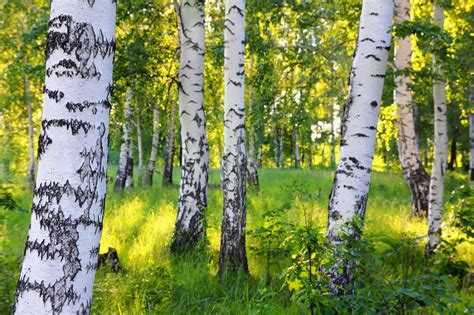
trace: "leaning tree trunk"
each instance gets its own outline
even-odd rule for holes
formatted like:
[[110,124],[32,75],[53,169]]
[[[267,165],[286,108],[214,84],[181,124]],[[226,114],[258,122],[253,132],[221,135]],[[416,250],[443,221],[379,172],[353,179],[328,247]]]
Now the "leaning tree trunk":
[[35,173],[34,140],[33,122],[32,113],[32,108],[30,92],[30,83],[29,78],[26,73],[24,77],[25,91],[25,100],[27,104],[28,116],[28,127],[29,149],[28,177],[31,190],[35,188],[35,176],[34,171]]
[[176,106],[170,97],[170,111],[168,121],[168,126],[166,146],[166,152],[164,169],[162,182],[162,186],[169,186],[173,185],[172,174],[173,176],[173,165],[175,149],[175,116]]
[[137,139],[138,159],[137,176],[138,182],[138,186],[142,186],[143,182],[143,145],[142,134],[140,118],[138,115],[136,123]]
[[337,294],[343,294],[350,293],[352,281],[351,270],[352,266],[344,255],[345,248],[341,246],[347,239],[342,234],[354,239],[361,238],[360,230],[353,227],[350,223],[358,217],[363,220],[365,215],[375,147],[377,125],[387,61],[390,48],[391,38],[390,32],[393,12],[393,0],[363,0],[357,45],[355,50],[351,74],[348,100],[345,105],[341,131],[340,158],[334,181],[329,203],[328,224],[326,236],[334,248],[336,261],[334,265],[329,271],[332,284],[331,289]]
[[155,103],[153,109],[153,128],[152,143],[149,162],[147,167],[147,171],[146,180],[147,185],[152,186],[153,184],[153,178],[155,167],[156,162],[158,154],[159,137],[160,115],[160,110],[159,105]]
[[83,1],[64,0],[51,2],[51,12],[46,49],[46,75],[42,127],[38,148],[38,171],[33,201],[31,221],[21,272],[17,287],[13,314],[89,314],[91,309],[93,283],[97,265],[105,202],[107,154],[113,55],[115,47],[114,33],[116,5],[114,1],[99,1],[91,4]]
[[474,113],[470,113],[469,116],[470,139],[470,180],[473,181],[474,181]]
[[124,121],[122,124],[123,131],[122,142],[120,150],[119,161],[116,179],[114,189],[116,192],[121,191],[126,187],[127,175],[129,172],[128,168],[130,168],[130,161],[132,164],[132,170],[133,168],[133,158],[131,162],[129,159],[130,157],[131,139],[131,135],[132,131],[130,125],[130,121],[132,113],[131,110],[131,104],[132,92],[130,88],[127,91],[124,112]]
[[206,124],[203,103],[204,38],[205,34],[204,15],[204,1],[198,0],[183,0],[180,6],[176,5],[181,25],[180,30],[180,41],[181,53],[179,83],[179,101],[181,125],[182,157],[182,170],[178,206],[178,212],[173,240],[171,246],[172,251],[183,251],[190,248],[195,248],[205,236],[204,219],[204,212],[207,207],[208,167],[209,166],[208,147],[205,124]]
[[242,269],[248,271],[245,236],[246,218],[246,179],[247,163],[245,143],[245,99],[244,82],[245,26],[245,0],[226,0],[226,16],[224,24],[224,82],[225,86],[224,109],[224,142],[223,169],[224,179],[223,183],[224,203],[224,209],[222,221],[219,267],[220,273],[230,270]]
[[[426,248],[426,253],[429,257],[439,244],[439,236],[441,233],[442,211],[444,186],[444,177],[448,154],[447,117],[447,109],[445,89],[445,82],[441,81],[442,74],[440,70],[440,63],[433,54],[433,64],[435,76],[433,86],[434,112],[434,159],[430,182],[428,220],[428,240]],[[434,21],[442,30],[444,27],[444,12],[442,8],[435,3],[434,6]]]
[[[396,88],[394,98],[398,108],[398,136],[397,140],[399,155],[404,176],[407,183],[410,189],[412,198],[411,207],[411,216],[426,217],[428,209],[429,177],[422,165],[416,135],[412,101],[411,82],[410,76],[406,72],[411,66],[411,57],[412,53],[410,36],[406,37],[397,39],[395,49],[395,67],[401,73],[396,76]],[[395,23],[400,23],[410,20],[410,0],[397,0],[395,18]]]

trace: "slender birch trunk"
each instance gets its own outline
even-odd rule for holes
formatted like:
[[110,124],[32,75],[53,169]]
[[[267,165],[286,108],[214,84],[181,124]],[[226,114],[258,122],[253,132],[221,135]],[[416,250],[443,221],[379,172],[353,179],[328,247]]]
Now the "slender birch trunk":
[[119,161],[116,179],[114,189],[115,192],[122,191],[127,185],[127,178],[130,171],[130,163],[133,172],[133,154],[132,157],[132,161],[130,161],[130,153],[132,138],[131,140],[131,135],[132,131],[130,125],[130,121],[132,114],[131,108],[131,104],[132,92],[130,88],[127,91],[124,112],[124,120],[122,124],[123,133],[122,138],[122,142],[120,150]]
[[283,141],[284,133],[284,129],[282,128],[280,128],[279,141],[279,164],[282,169],[286,168],[285,167],[285,163],[284,148]]
[[14,314],[89,314],[91,309],[93,284],[97,265],[105,202],[107,155],[111,88],[112,84],[112,67],[115,45],[114,34],[116,5],[114,1],[87,2],[83,1],[64,0],[51,2],[51,10],[46,49],[46,73],[42,128],[38,144],[38,171],[33,200],[31,222],[26,244],[25,254],[15,296]]
[[143,144],[141,126],[140,118],[141,117],[137,116],[136,125],[137,135],[137,139],[138,159],[138,167],[137,174],[138,182],[138,186],[142,186],[143,182]]
[[155,103],[153,109],[153,129],[152,142],[149,162],[147,167],[147,171],[146,180],[147,185],[152,186],[153,184],[153,178],[158,152],[160,124],[160,110],[159,105]]
[[204,221],[204,212],[207,206],[208,169],[209,165],[208,148],[205,125],[206,123],[203,105],[203,84],[205,31],[204,18],[204,0],[182,0],[181,5],[176,5],[180,21],[180,41],[181,53],[179,83],[179,101],[181,125],[182,157],[182,170],[178,206],[178,212],[173,240],[171,246],[172,251],[180,251],[196,247],[201,239],[205,236]]
[[133,188],[134,186],[134,180],[133,176],[134,168],[134,145],[132,136],[131,131],[132,133],[132,129],[130,127],[130,135],[129,133],[130,138],[126,168],[126,175],[125,188]]
[[[441,79],[442,75],[440,68],[440,63],[433,54],[433,62],[434,72],[436,76],[433,85],[434,113],[434,159],[430,182],[428,220],[428,240],[426,248],[426,253],[429,257],[439,244],[439,236],[441,232],[442,213],[444,185],[444,176],[446,168],[448,153],[447,116],[447,109],[445,89],[445,82]],[[444,10],[435,3],[434,6],[434,23],[444,30]]]
[[274,150],[274,159],[276,168],[280,168],[280,164],[279,157],[280,156],[279,149],[278,133],[278,129],[275,125],[273,138]]
[[[405,73],[411,66],[411,57],[412,53],[410,36],[397,39],[395,49],[395,66],[397,70],[402,72],[396,76],[396,86],[394,98],[398,108],[398,135],[397,140],[399,155],[404,176],[412,194],[411,211],[411,216],[425,217],[427,214],[428,206],[429,178],[421,162],[421,158],[416,136],[415,125],[412,101],[412,94],[410,86],[411,82],[410,76]],[[395,23],[400,23],[410,20],[410,0],[397,0],[395,14]]]
[[312,144],[311,139],[308,145],[307,154],[308,156],[307,161],[308,169],[312,169],[313,164],[312,161]]
[[257,159],[257,168],[260,169],[262,168],[262,158],[263,160],[262,151],[262,144],[259,140],[258,148]]
[[246,134],[245,121],[244,59],[245,51],[245,0],[226,0],[226,16],[224,24],[224,82],[225,86],[224,109],[224,146],[223,167],[224,179],[223,183],[224,197],[224,209],[222,222],[219,267],[220,273],[230,270],[242,269],[248,271],[245,236],[246,218],[246,183],[247,161],[245,143]]
[[295,167],[296,169],[300,169],[301,167],[300,154],[300,150],[298,142],[299,142],[299,134],[297,128],[298,127],[294,127],[293,131],[294,137],[293,135],[294,145],[294,149]]
[[452,171],[453,170],[457,167],[457,145],[456,136],[457,130],[455,129],[453,133],[453,138],[451,142],[450,151],[450,160],[447,166],[447,169]]
[[35,168],[34,145],[34,138],[33,119],[32,115],[33,113],[31,101],[29,76],[26,74],[24,75],[25,93],[25,100],[27,104],[28,116],[28,127],[29,149],[28,177],[31,190],[35,188]]
[[474,113],[470,113],[469,116],[470,139],[470,180],[473,181],[474,181]]
[[376,132],[387,61],[391,42],[391,36],[390,32],[394,7],[393,0],[363,0],[357,44],[352,65],[348,100],[345,105],[341,131],[341,142],[340,147],[341,155],[329,201],[328,224],[326,236],[335,249],[335,255],[336,263],[330,270],[332,284],[331,289],[337,294],[343,294],[350,293],[352,280],[351,271],[351,264],[344,255],[344,251],[341,247],[345,239],[341,238],[341,232],[355,239],[361,238],[359,231],[353,228],[349,223],[358,216],[363,220],[365,215],[372,168],[372,162],[375,148]]
[[[256,154],[255,149],[255,132],[254,123],[253,119],[250,121],[251,125],[250,129],[251,131],[248,137],[249,143],[248,155],[247,157],[248,181],[251,186],[258,188],[259,184],[258,179],[258,174],[256,162],[255,158]],[[249,89],[249,105],[248,112],[251,118],[253,116],[252,109],[254,98],[254,90],[251,84],[248,89]],[[253,69],[253,56],[250,59],[250,69]]]
[[336,163],[336,140],[335,129],[334,118],[335,120],[334,113],[334,103],[332,103],[331,106],[331,148],[330,163],[330,167],[335,167]]
[[170,98],[170,111],[168,121],[168,126],[166,146],[166,153],[164,169],[163,175],[162,186],[171,186],[173,183],[172,179],[173,171],[173,164],[175,149],[175,116],[176,106]]

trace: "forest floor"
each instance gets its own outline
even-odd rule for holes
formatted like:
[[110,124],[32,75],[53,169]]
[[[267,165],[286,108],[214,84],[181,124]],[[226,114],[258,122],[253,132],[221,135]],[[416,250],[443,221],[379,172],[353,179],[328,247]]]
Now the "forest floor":
[[[216,275],[219,250],[220,229],[223,200],[220,189],[214,188],[209,190],[209,207],[207,213],[208,250],[203,254],[194,253],[187,256],[172,256],[167,248],[173,233],[179,187],[161,188],[161,177],[156,175],[154,187],[137,187],[122,194],[108,193],[101,246],[101,252],[106,252],[109,247],[116,248],[124,271],[116,274],[106,269],[98,270],[94,291],[93,314],[300,314],[309,313],[304,301],[292,299],[291,289],[297,289],[298,285],[284,286],[285,280],[279,276],[292,264],[291,255],[281,256],[273,251],[279,248],[266,248],[259,232],[250,233],[247,237],[250,276],[242,274],[220,280]],[[424,220],[410,218],[410,195],[401,173],[373,173],[365,227],[364,239],[370,240],[378,253],[388,253],[405,246],[404,250],[393,257],[391,267],[385,266],[386,277],[392,279],[390,286],[400,283],[400,273],[409,273],[414,279],[427,272],[424,265],[428,263],[422,255],[427,227]],[[248,231],[258,231],[259,227],[271,225],[274,220],[300,226],[311,224],[323,234],[326,226],[328,197],[331,189],[333,172],[327,169],[311,170],[280,170],[262,169],[259,174],[261,187],[259,191],[248,190]],[[23,210],[6,210],[0,207],[0,314],[10,313],[30,219],[31,193],[26,189],[13,189],[13,196]],[[474,287],[458,289],[453,284],[444,294],[450,296],[445,306],[453,313],[474,311]],[[457,173],[448,173],[445,200],[449,203],[451,192],[467,182],[466,177]],[[465,243],[457,247],[459,257],[469,263],[471,270],[474,263],[474,245]],[[219,187],[219,172],[213,169],[210,178],[211,187]],[[283,239],[289,235],[267,235],[269,240]],[[175,170],[174,182],[179,183],[179,172]],[[291,233],[291,228],[272,233]],[[410,307],[410,296],[407,292],[406,303]],[[413,296],[415,306],[420,305]],[[406,289],[402,283],[401,292]],[[402,261],[409,256],[408,262]]]

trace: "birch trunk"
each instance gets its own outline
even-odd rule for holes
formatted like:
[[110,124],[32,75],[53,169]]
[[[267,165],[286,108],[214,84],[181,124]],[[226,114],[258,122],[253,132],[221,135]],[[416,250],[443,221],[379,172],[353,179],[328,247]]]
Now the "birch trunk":
[[28,118],[28,127],[29,149],[28,177],[31,190],[35,188],[35,173],[34,140],[33,120],[32,113],[32,108],[30,92],[30,83],[29,78],[26,73],[24,77],[25,91],[25,100],[27,104]]
[[293,135],[294,143],[294,147],[295,169],[299,169],[301,168],[300,155],[300,150],[298,142],[299,142],[299,136],[298,131],[296,126],[293,130],[294,137]]
[[263,160],[262,152],[262,143],[259,141],[257,157],[257,168],[260,169],[262,168],[262,158]]
[[[411,81],[410,76],[405,73],[411,66],[411,57],[412,53],[410,36],[397,39],[395,49],[395,66],[397,70],[402,72],[396,78],[396,86],[394,98],[398,108],[398,135],[397,140],[399,155],[404,176],[412,194],[411,211],[411,216],[426,217],[428,209],[429,177],[421,163],[421,158],[417,141],[412,101],[412,93],[410,87]],[[400,23],[410,20],[410,0],[397,0],[395,14],[395,23]]]
[[358,216],[363,220],[365,215],[372,168],[372,162],[375,148],[376,132],[387,61],[391,42],[391,36],[390,32],[394,5],[392,0],[363,0],[357,44],[352,65],[348,100],[345,105],[341,131],[340,158],[334,181],[329,203],[328,222],[326,237],[335,250],[336,263],[330,270],[332,284],[331,289],[337,294],[350,293],[352,280],[351,271],[351,265],[344,256],[344,249],[340,248],[344,241],[341,232],[355,239],[361,238],[360,232],[352,227],[349,223]]
[[170,112],[168,122],[168,126],[166,146],[166,153],[164,169],[162,183],[163,186],[171,186],[173,183],[172,179],[173,171],[173,164],[175,149],[175,116],[176,106],[171,99],[170,102]]
[[245,121],[244,59],[245,51],[245,0],[226,0],[226,17],[224,23],[224,82],[225,86],[224,107],[224,146],[223,167],[224,179],[223,183],[224,197],[224,208],[222,221],[219,269],[220,273],[230,270],[242,269],[248,272],[245,237],[246,217],[246,181],[247,163],[245,143],[246,134]]
[[112,77],[112,67],[115,44],[114,35],[116,5],[114,1],[104,1],[92,2],[64,0],[51,2],[51,10],[46,49],[46,76],[41,135],[38,144],[38,171],[33,200],[31,222],[26,244],[25,254],[15,296],[14,314],[89,314],[91,309],[93,282],[97,266],[105,200],[108,134]]
[[278,133],[278,129],[275,125],[274,132],[273,142],[274,146],[274,159],[276,168],[278,168],[280,167],[279,158],[279,148]]
[[138,167],[137,174],[138,182],[138,186],[142,186],[143,182],[143,148],[142,135],[140,118],[138,115],[136,123],[137,137],[138,158]]
[[[439,244],[439,236],[441,232],[442,213],[444,185],[444,177],[448,154],[447,117],[447,109],[445,89],[445,83],[439,78],[443,76],[440,70],[440,63],[433,54],[433,61],[434,73],[438,76],[434,79],[433,88],[434,110],[434,158],[430,182],[428,220],[428,240],[426,248],[426,253],[429,257]],[[444,10],[439,6],[434,3],[434,23],[444,30]]]
[[132,132],[131,128],[129,131],[129,135],[130,139],[128,153],[126,168],[126,175],[125,188],[133,188],[134,184],[133,174],[134,168],[134,161],[133,156],[134,158],[134,148],[133,139],[131,136],[131,130]]
[[[253,126],[253,120],[249,123],[251,123],[251,131],[248,137],[249,142],[249,146],[247,159],[248,169],[248,181],[251,186],[258,188],[259,185],[258,178],[257,164],[255,158],[256,153],[255,150],[255,130]],[[254,92],[253,87],[251,84],[249,87],[249,105],[248,112],[252,118],[253,117],[252,112],[253,101],[254,97]],[[250,61],[250,69],[254,68],[253,67],[253,59],[251,56]]]
[[180,20],[180,41],[181,53],[179,83],[179,102],[181,125],[182,157],[182,170],[178,206],[178,212],[173,240],[171,246],[172,251],[180,251],[196,247],[201,239],[205,237],[204,220],[204,212],[207,207],[208,167],[209,166],[208,145],[205,126],[206,122],[203,105],[204,40],[205,33],[204,16],[204,0],[182,0],[181,5],[177,7]]
[[147,167],[147,171],[146,180],[147,185],[152,186],[153,184],[153,177],[157,158],[158,154],[159,136],[160,116],[160,111],[159,106],[155,102],[153,109],[153,128],[152,143],[149,162]]
[[469,116],[470,139],[470,180],[473,181],[474,181],[474,113],[470,113]]
[[331,108],[331,148],[330,163],[330,167],[335,167],[336,163],[336,143],[335,126],[334,121],[335,117],[334,116],[334,112],[335,108],[334,107],[334,103],[332,103]]
[[308,150],[307,154],[308,156],[307,161],[308,169],[312,169],[313,164],[312,163],[312,144],[311,139],[308,145]]
[[285,167],[285,163],[284,148],[283,141],[284,133],[284,129],[282,128],[280,129],[279,142],[279,164],[282,169],[286,168]]
[[131,135],[132,131],[129,124],[132,115],[131,108],[131,102],[132,92],[130,88],[127,91],[124,112],[124,120],[122,124],[123,133],[122,138],[122,142],[120,150],[119,161],[116,179],[115,182],[114,191],[117,192],[122,191],[126,187],[127,179],[127,174],[129,173],[130,163],[132,161],[132,170],[133,168],[133,157],[131,161],[129,160],[130,156],[131,140]]

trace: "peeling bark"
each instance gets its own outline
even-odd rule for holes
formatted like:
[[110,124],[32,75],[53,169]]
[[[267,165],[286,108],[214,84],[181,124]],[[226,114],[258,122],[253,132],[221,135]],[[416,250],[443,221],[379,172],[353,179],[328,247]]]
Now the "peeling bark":
[[158,154],[159,139],[160,123],[160,110],[159,105],[155,103],[153,109],[153,121],[152,142],[149,162],[147,167],[147,171],[146,180],[147,185],[152,186],[153,184],[153,177],[157,158]]
[[[433,83],[434,115],[434,159],[430,182],[428,220],[428,240],[426,248],[426,252],[427,256],[431,255],[439,245],[439,237],[441,233],[442,214],[444,186],[444,178],[448,155],[447,115],[447,110],[445,86],[445,82],[441,80],[442,74],[440,68],[440,63],[433,54],[433,65],[436,76]],[[444,30],[444,10],[439,6],[434,3],[434,23]]]
[[81,1],[64,0],[51,2],[51,12],[46,47],[46,74],[41,136],[38,145],[38,170],[32,208],[31,222],[26,244],[25,254],[15,296],[14,314],[89,314],[91,309],[93,283],[97,265],[105,202],[107,155],[113,55],[115,48],[114,32],[116,1],[104,1],[93,3]]
[[208,143],[206,135],[206,122],[204,110],[203,85],[205,31],[204,18],[204,0],[182,0],[181,5],[176,5],[180,22],[180,45],[181,49],[179,81],[179,112],[181,123],[182,170],[178,206],[178,213],[171,247],[171,251],[184,251],[191,248],[195,248],[205,236],[204,219],[204,212],[207,207],[208,169],[209,165],[208,148]]
[[246,216],[246,181],[247,163],[245,143],[246,134],[245,123],[244,57],[245,53],[245,0],[226,0],[226,15],[224,23],[224,82],[225,86],[224,107],[224,140],[223,173],[224,208],[222,221],[219,272],[222,273],[228,270],[236,270],[240,268],[248,272],[245,238]]
[[[372,162],[375,148],[376,132],[387,61],[391,42],[391,36],[390,32],[393,12],[393,0],[363,0],[357,44],[354,56],[350,79],[348,100],[344,107],[344,114],[341,128],[340,159],[334,180],[332,191],[330,196],[328,214],[328,224],[326,237],[335,250],[335,265],[329,270],[332,283],[330,287],[336,294],[346,294],[351,292],[352,277],[351,272],[352,265],[344,257],[344,251],[340,248],[344,241],[341,232],[355,239],[361,238],[360,232],[346,225],[358,216],[363,220],[365,215],[372,168]],[[379,45],[387,48],[378,50]]]
[[[428,209],[429,177],[422,165],[415,128],[415,124],[412,101],[413,97],[410,87],[411,81],[410,76],[405,73],[411,66],[411,38],[409,36],[404,38],[398,38],[396,42],[395,51],[395,68],[401,72],[396,78],[396,86],[394,98],[398,108],[398,132],[397,143],[403,174],[412,194],[411,211],[411,216],[426,217]],[[395,23],[401,23],[410,19],[410,4],[409,0],[397,0],[395,14]]]

